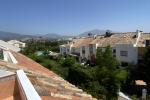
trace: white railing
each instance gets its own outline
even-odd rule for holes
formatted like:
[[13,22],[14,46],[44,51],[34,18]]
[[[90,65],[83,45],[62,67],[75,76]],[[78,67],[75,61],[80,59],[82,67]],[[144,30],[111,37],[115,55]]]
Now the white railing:
[[10,62],[15,64],[19,63],[18,62],[10,51],[7,51],[3,50],[4,61]]
[[20,90],[23,96],[22,95],[23,98],[21,99],[26,100],[41,100],[41,98],[36,91],[30,81],[27,77],[23,70],[18,70],[17,73],[17,80],[19,84]]
[[131,99],[123,93],[121,92],[119,92],[119,95],[118,100],[133,100]]

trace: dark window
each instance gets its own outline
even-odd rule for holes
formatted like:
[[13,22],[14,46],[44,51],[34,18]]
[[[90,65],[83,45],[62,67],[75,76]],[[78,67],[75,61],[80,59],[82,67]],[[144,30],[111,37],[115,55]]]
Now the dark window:
[[67,49],[67,53],[68,52],[71,50]]
[[116,53],[116,49],[113,49],[113,53]]
[[85,54],[85,46],[83,46],[82,49],[82,53]]
[[146,46],[150,46],[150,40],[146,40]]
[[126,62],[121,62],[121,66],[123,67],[127,67],[128,65],[128,63]]
[[90,54],[94,53],[93,52],[93,45],[91,44],[90,43],[89,48]]
[[128,52],[126,51],[120,51],[120,56],[124,56],[127,57],[128,56]]

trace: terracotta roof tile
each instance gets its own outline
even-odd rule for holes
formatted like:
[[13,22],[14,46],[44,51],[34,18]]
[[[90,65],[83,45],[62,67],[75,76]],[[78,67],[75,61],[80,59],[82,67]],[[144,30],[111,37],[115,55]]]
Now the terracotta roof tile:
[[92,38],[81,38],[77,39],[74,39],[72,43],[73,43],[73,47],[78,47],[85,46],[91,43],[94,39]]
[[2,61],[0,61],[0,69],[3,69],[14,72],[18,69],[23,69],[26,73],[31,82],[38,93],[42,98],[44,100],[69,100],[67,99],[76,100],[91,100],[93,99],[91,95],[88,94],[82,90],[75,86],[71,84],[51,71],[45,68],[39,64],[35,62],[29,58],[19,53],[13,52],[12,52],[15,57],[18,61],[19,62],[18,64],[14,64]]
[[120,34],[113,34],[112,36],[108,37],[100,36],[96,38],[96,39],[91,42],[91,44],[98,44],[98,47],[105,47],[109,45],[112,47],[116,45],[117,44],[134,44],[136,40],[136,38],[133,38],[134,34],[130,33],[124,33]]
[[56,74],[42,66],[31,59],[19,53],[13,52],[12,53],[14,57],[15,57],[18,62],[18,65],[23,66],[28,69],[34,71],[35,71],[42,74],[46,74],[50,76],[56,76]]

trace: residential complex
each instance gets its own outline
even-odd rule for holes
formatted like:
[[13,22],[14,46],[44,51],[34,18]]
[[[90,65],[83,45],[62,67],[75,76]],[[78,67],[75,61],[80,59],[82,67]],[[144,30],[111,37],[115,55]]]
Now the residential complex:
[[142,60],[142,57],[146,50],[146,47],[149,46],[150,42],[150,34],[148,33],[144,33],[141,31],[137,30],[136,32],[118,33],[107,33],[103,35],[94,36],[77,38],[74,39],[70,42],[68,44],[60,45],[60,53],[65,55],[68,54],[73,54],[78,56],[80,62],[89,60],[93,63],[97,62],[96,61],[96,54],[97,48],[101,48],[103,52],[107,46],[111,46],[113,55],[119,61],[121,65],[135,64]]

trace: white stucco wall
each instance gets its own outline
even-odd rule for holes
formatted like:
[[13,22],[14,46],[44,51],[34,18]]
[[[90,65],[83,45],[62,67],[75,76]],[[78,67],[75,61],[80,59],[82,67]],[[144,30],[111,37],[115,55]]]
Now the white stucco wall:
[[82,58],[86,57],[84,58],[89,59],[90,55],[89,50],[89,45],[83,47],[85,47],[85,54],[82,53],[82,47],[80,47],[80,54],[81,58]]
[[[73,47],[72,49],[71,47],[71,53],[80,53],[80,47]],[[74,51],[73,49],[74,48]]]
[[71,53],[71,49],[70,46],[67,46],[66,49],[66,54],[70,54]]
[[2,40],[0,40],[0,47],[1,49],[10,50],[17,52],[19,52],[21,49],[6,42]]
[[[138,48],[133,46],[133,44],[116,44],[116,57],[118,61],[122,62],[126,62],[136,64],[137,63],[138,53]],[[128,56],[122,56],[120,55],[120,51],[127,51],[128,52]]]
[[60,54],[64,54],[66,51],[66,47],[64,45],[60,45]]

